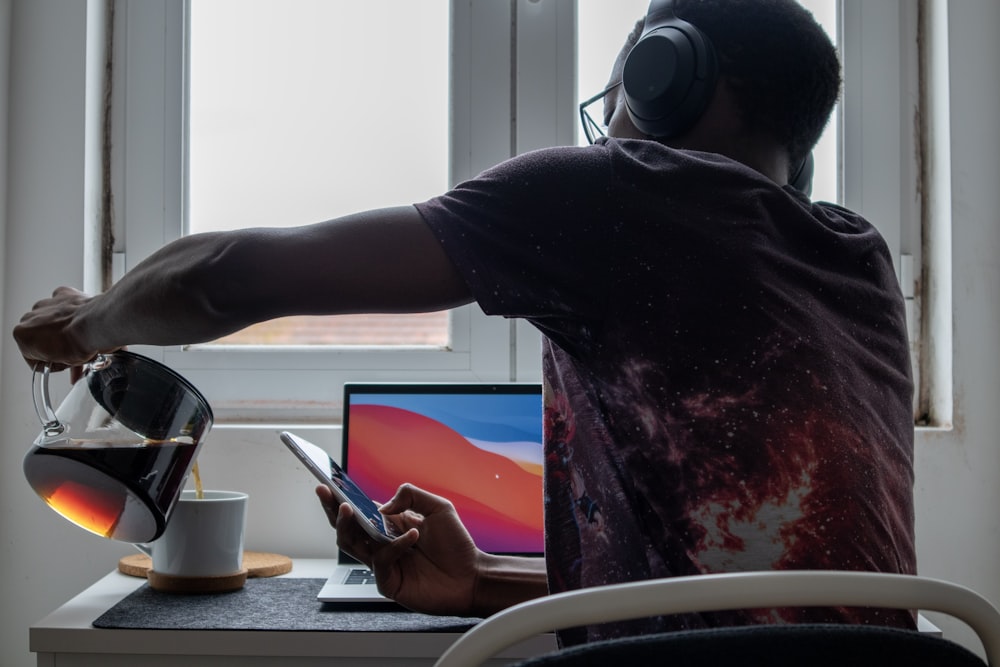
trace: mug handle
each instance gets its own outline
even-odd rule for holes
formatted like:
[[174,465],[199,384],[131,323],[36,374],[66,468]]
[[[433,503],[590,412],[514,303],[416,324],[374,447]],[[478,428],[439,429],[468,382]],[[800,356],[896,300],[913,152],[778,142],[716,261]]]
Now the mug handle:
[[[40,374],[37,369],[33,370],[32,383],[33,400],[36,413],[42,425],[45,436],[50,437],[59,435],[65,431],[65,426],[59,421],[51,404],[49,389],[49,377],[51,369],[49,365],[45,365]],[[38,382],[38,375],[41,375],[41,383]]]

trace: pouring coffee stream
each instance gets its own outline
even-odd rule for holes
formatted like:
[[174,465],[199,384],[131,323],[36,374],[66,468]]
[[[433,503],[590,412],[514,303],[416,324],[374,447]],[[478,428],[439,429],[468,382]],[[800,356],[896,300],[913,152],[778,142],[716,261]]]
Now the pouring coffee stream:
[[[189,474],[194,470],[197,454],[214,421],[211,409],[204,397],[183,377],[158,362],[130,352],[120,351],[98,357],[84,368],[84,375],[72,388],[57,410],[52,409],[48,389],[48,368],[36,373],[33,379],[35,404],[43,429],[24,459],[24,473],[30,485],[49,506],[76,525],[108,538],[133,543],[151,542],[161,535]],[[200,494],[201,480],[197,472],[194,480]]]
[[200,470],[197,459],[195,460],[192,467],[192,476],[195,486],[195,493],[196,499],[204,499],[204,492],[200,474]]

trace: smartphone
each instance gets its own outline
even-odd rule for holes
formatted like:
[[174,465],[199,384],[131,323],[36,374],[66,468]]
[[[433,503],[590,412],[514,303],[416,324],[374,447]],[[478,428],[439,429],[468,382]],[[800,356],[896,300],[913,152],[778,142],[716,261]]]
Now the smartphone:
[[280,439],[319,480],[331,489],[336,499],[351,506],[355,513],[355,517],[369,536],[378,541],[387,542],[399,534],[394,525],[386,520],[378,510],[379,505],[370,498],[349,478],[347,474],[322,448],[288,431],[284,431],[279,434]]

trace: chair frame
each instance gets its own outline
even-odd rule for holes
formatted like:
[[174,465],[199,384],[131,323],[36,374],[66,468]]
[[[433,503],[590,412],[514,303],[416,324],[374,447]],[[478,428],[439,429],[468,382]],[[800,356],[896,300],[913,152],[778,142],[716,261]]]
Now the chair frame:
[[920,576],[869,572],[823,571],[770,571],[712,574],[667,578],[574,590],[538,598],[508,608],[486,619],[459,638],[438,660],[435,667],[469,667],[480,664],[506,647],[544,632],[592,624],[676,613],[791,606],[850,606],[924,610],[941,612],[961,620],[976,632],[982,642],[990,667],[1000,667],[1000,611],[981,595],[957,584]]

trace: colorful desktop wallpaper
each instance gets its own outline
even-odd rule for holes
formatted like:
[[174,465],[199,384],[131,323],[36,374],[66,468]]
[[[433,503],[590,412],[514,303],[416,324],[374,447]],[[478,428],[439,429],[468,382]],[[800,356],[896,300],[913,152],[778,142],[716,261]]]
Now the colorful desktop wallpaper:
[[409,482],[451,500],[480,549],[494,553],[539,553],[543,552],[542,430],[541,397],[537,395],[431,395],[389,394],[353,396],[350,408],[347,439],[347,471],[351,478],[375,500],[383,502],[391,497],[401,483]]

